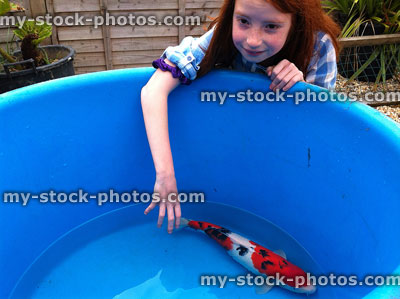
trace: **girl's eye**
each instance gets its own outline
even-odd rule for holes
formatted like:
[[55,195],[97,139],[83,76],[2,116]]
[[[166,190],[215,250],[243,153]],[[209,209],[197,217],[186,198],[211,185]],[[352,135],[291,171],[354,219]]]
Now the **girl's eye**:
[[276,30],[279,26],[274,24],[268,24],[267,26],[266,24],[266,29],[272,30]]
[[246,19],[242,18],[239,18],[239,23],[244,25],[249,23]]

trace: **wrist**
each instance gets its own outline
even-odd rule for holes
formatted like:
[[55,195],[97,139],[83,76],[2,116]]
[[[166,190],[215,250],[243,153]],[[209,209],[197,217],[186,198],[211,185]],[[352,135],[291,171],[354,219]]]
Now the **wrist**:
[[173,170],[171,171],[156,171],[156,178],[159,179],[175,179],[175,174]]

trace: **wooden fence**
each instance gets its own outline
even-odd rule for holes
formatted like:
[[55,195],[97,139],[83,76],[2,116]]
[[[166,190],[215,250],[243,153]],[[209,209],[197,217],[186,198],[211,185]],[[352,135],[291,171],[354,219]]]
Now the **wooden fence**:
[[[62,17],[73,16],[76,20],[78,15],[85,20],[85,25],[69,26],[53,26],[53,36],[46,43],[69,45],[76,50],[75,64],[76,74],[111,69],[150,66],[152,61],[160,56],[165,48],[172,45],[177,45],[186,35],[197,36],[203,34],[211,21],[217,14],[222,3],[222,0],[209,1],[205,0],[67,0],[21,0],[20,2],[26,9],[25,13],[18,13],[30,17],[44,16],[49,13],[53,18],[58,16]],[[152,16],[162,23],[164,16],[192,16],[199,17],[201,24],[197,25],[172,26],[162,25],[142,25],[108,26],[104,24],[95,28],[94,23],[86,20],[102,16],[111,22],[121,16],[128,17],[129,13],[135,17],[142,16],[147,17]],[[10,29],[5,26],[0,26],[0,46],[5,47],[12,35]]]
[[[83,25],[69,26],[53,26],[53,36],[43,44],[62,44],[71,46],[76,50],[75,65],[76,73],[82,73],[113,69],[133,67],[150,66],[152,61],[161,55],[162,51],[168,46],[177,45],[186,35],[197,36],[203,34],[211,21],[217,14],[222,4],[222,0],[209,1],[205,0],[66,0],[17,0],[13,2],[19,2],[27,11],[13,15],[20,16],[25,15],[30,18],[49,14],[54,18],[72,16],[77,20],[75,13],[86,20],[101,16],[110,20],[114,17],[131,15],[148,17],[155,16],[158,21],[162,21],[165,16],[199,16],[201,25],[169,26],[163,25],[127,26],[108,26],[104,24],[96,29],[93,23],[87,22]],[[356,37],[339,40],[343,47],[358,46],[369,44],[400,43],[400,34],[370,37]],[[5,47],[13,35],[9,27],[0,25],[0,46]]]

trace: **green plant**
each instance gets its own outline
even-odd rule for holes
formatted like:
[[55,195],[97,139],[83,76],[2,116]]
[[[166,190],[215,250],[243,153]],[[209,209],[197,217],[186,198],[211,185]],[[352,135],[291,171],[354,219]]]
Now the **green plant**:
[[[19,10],[21,10],[21,8],[17,5],[13,3],[11,3],[7,0],[0,0],[0,16],[4,15],[9,12]],[[0,47],[0,53],[5,61],[12,62],[10,63],[15,62],[15,58],[10,54],[11,52],[10,47],[9,49],[9,45],[7,42],[7,50],[4,50],[4,49]]]
[[[374,33],[380,24],[383,28],[383,34],[400,33],[400,1],[396,0],[323,0],[322,4],[325,10],[330,14],[334,14],[338,18],[344,19],[342,24],[343,28],[340,37],[350,37],[362,35],[367,25],[371,26]],[[375,82],[386,81],[386,66],[394,62],[400,67],[400,45],[382,45],[376,47],[370,56],[347,81],[350,82],[360,75],[375,59],[379,59],[380,63],[380,68]]]
[[7,0],[0,0],[0,16],[1,16],[7,13],[12,10],[11,3]]
[[45,52],[39,50],[38,45],[47,37],[51,36],[52,32],[52,26],[46,23],[40,24],[34,21],[26,21],[22,24],[20,24],[19,28],[13,31],[16,36],[22,40],[21,46],[21,50],[22,54],[24,60],[33,59],[36,65],[46,64]]
[[341,37],[348,37],[357,35],[358,31],[363,24],[368,23],[374,24],[375,23],[382,24],[385,28],[384,33],[393,33],[400,32],[400,1],[396,0],[323,0],[322,4],[325,10],[330,14],[335,13],[344,15],[347,22],[344,24]]
[[[0,72],[4,71],[3,70],[3,64],[5,63],[9,63],[10,61],[6,59],[5,58],[1,53],[5,52],[7,56],[8,54],[12,60],[13,59],[15,58],[10,54],[12,53],[16,50],[17,46],[18,46],[16,42],[16,37],[13,33],[12,36],[12,38],[8,41],[5,44],[5,45],[4,49],[0,48]],[[9,27],[8,29],[7,35],[8,37],[11,33],[11,29]]]
[[11,11],[11,12],[16,11],[23,11],[24,9],[24,8],[17,4],[9,2],[8,0],[0,0],[0,16],[1,16]]
[[[41,42],[52,34],[52,26],[46,23],[40,23],[30,20],[28,20],[21,24],[19,24],[17,29],[13,30],[14,35],[21,39],[21,48],[22,56],[24,60],[30,59],[34,60],[36,66],[37,66],[49,63],[46,53],[43,51],[39,50],[38,46]],[[19,10],[24,9],[19,6],[15,4],[11,3],[7,0],[0,0],[0,15],[7,13],[14,10]],[[0,49],[0,53],[4,59],[10,63],[15,63],[16,61],[15,57],[12,56],[10,50],[7,51],[1,48]]]

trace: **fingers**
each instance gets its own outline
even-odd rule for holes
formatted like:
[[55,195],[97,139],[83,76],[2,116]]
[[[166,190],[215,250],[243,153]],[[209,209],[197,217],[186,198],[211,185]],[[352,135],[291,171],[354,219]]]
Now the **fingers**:
[[303,74],[294,64],[289,61],[285,59],[280,62],[276,66],[267,68],[267,73],[271,78],[272,81],[270,87],[274,92],[279,89],[279,90],[283,89],[285,91],[292,87],[295,83],[299,81],[303,81]]
[[[275,91],[278,89],[277,87],[285,78],[289,73],[295,66],[285,59],[278,63],[273,69],[271,73],[271,78],[272,82],[269,88]],[[288,82],[284,82],[285,84]]]
[[277,89],[286,91],[291,87],[297,82],[301,80],[302,76],[302,72],[301,74],[297,73],[299,72],[293,71],[289,73],[285,76],[285,78],[275,87],[276,91]]
[[175,221],[176,228],[178,229],[180,225],[181,215],[181,210],[179,202],[174,206],[176,220]]
[[153,208],[158,204],[154,202],[153,202],[145,209],[144,214],[147,215],[151,210],[155,209]]
[[157,227],[158,225],[159,229],[162,225],[163,221],[165,217],[166,209],[167,211],[167,215],[168,223],[167,227],[168,233],[172,233],[174,225],[175,222],[175,228],[179,228],[180,224],[181,216],[181,210],[180,205],[178,201],[173,201],[174,199],[172,195],[171,197],[171,201],[162,200],[161,202],[153,202],[148,206],[144,212],[146,215],[159,203],[159,215],[157,223]]
[[174,212],[173,205],[171,204],[167,204],[168,221],[168,229],[167,227],[168,233],[170,233],[171,234],[173,230],[174,218]]
[[[274,91],[278,90],[276,89],[281,89],[282,87],[286,85],[287,81],[286,82],[288,75],[290,75],[291,70],[288,68],[284,68],[275,76],[270,86],[270,88]],[[272,74],[271,78],[273,78],[275,70]]]
[[161,202],[160,204],[159,211],[159,215],[157,225],[160,228],[161,227],[165,216],[165,212],[166,206],[165,202]]
[[[179,219],[175,220],[179,223],[176,226],[177,229],[179,227],[180,219],[180,206],[178,200],[177,194],[175,193],[171,193],[169,196],[169,200],[167,203],[168,223],[168,233],[172,233],[174,224],[174,221],[179,215]],[[178,214],[176,214],[176,208],[178,205]]]
[[177,192],[176,180],[174,176],[157,176],[156,181],[154,187],[153,199],[151,204],[145,209],[144,214],[148,214],[152,210],[154,209],[156,205],[159,205],[159,213],[157,222],[157,226],[161,227],[165,217],[166,212],[167,214],[167,229],[168,233],[172,233],[175,224],[176,228],[179,228],[180,224],[181,216],[181,212],[178,193]]
[[[288,81],[286,85],[282,86],[282,88],[285,92],[286,91],[289,89],[298,82],[301,81],[303,81],[303,74],[300,70],[300,73],[295,73],[293,77]],[[277,88],[279,88],[278,86]]]

